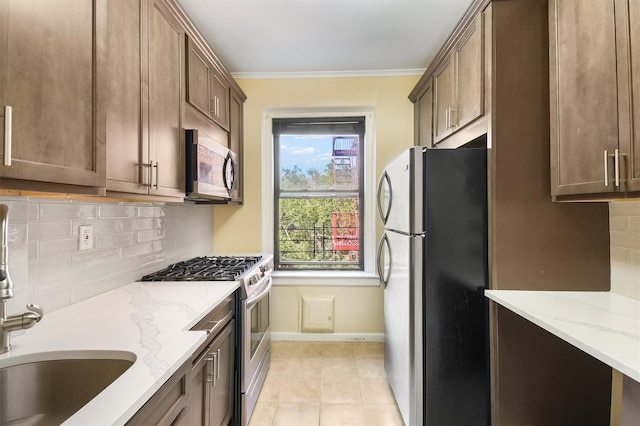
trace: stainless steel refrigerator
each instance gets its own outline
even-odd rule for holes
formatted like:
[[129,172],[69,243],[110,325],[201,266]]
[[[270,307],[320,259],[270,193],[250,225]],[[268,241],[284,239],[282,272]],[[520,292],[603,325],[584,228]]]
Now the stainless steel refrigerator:
[[449,426],[490,425],[489,347],[488,340],[488,304],[483,294],[488,282],[487,226],[487,157],[485,148],[433,149],[413,147],[400,155],[385,168],[378,185],[378,208],[385,230],[377,249],[378,274],[384,286],[385,371],[406,425]]

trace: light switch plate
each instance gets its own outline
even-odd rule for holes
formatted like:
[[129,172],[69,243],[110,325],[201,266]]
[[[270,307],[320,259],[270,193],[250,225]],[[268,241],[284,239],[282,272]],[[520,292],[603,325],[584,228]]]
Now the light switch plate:
[[93,231],[91,225],[85,225],[79,227],[79,250],[85,250],[93,248]]

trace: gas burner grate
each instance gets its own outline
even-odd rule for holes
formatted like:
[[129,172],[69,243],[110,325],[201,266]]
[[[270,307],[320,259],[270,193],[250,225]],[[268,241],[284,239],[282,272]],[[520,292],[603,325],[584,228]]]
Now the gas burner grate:
[[178,262],[152,274],[145,275],[141,280],[144,281],[233,281],[262,259],[262,256],[206,256],[204,257],[197,257],[189,260]]

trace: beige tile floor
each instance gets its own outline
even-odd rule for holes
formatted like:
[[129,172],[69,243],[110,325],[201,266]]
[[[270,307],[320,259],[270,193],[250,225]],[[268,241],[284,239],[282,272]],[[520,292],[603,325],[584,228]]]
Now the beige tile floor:
[[349,342],[279,342],[272,342],[272,363],[248,426],[307,426],[363,426],[374,425],[387,426],[404,425],[385,375],[383,343]]

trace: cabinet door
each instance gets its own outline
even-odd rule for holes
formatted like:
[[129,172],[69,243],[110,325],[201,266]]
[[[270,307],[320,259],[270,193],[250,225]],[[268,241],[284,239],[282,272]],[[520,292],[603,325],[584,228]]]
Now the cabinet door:
[[433,95],[434,99],[433,104],[433,128],[433,132],[434,142],[437,143],[452,133],[453,129],[451,122],[451,113],[454,103],[454,68],[453,55],[448,55],[447,57],[434,74],[433,87]]
[[107,127],[107,190],[144,194],[148,193],[149,171],[144,165],[148,165],[148,147],[146,141],[146,131],[144,131],[141,81],[143,50],[141,34],[143,11],[147,4],[147,0],[109,0],[107,12],[108,37],[107,48],[108,72]]
[[[616,34],[614,14],[614,2],[610,0],[550,0],[549,5],[551,133],[551,191],[553,195],[584,194],[616,191],[611,181],[613,176],[613,162],[604,159],[605,153],[613,154],[618,145],[618,115],[616,65]],[[605,165],[609,172],[609,184],[605,186]]]
[[219,125],[227,130],[229,129],[229,101],[230,97],[229,92],[229,87],[221,73],[216,70],[213,71],[211,81],[213,104],[213,118]]
[[414,131],[415,135],[415,144],[420,146],[433,147],[433,135],[432,131],[433,127],[433,95],[432,84],[429,82],[425,91],[416,102],[414,106],[415,119],[415,127]]
[[234,93],[232,93],[230,99],[229,133],[229,148],[237,154],[237,168],[235,176],[236,180],[235,188],[236,187],[235,195],[232,200],[233,202],[243,203],[243,146],[244,142],[243,125],[243,100]]
[[182,65],[184,38],[184,31],[162,4],[162,0],[154,0],[151,5],[149,20],[148,108],[149,124],[149,155],[152,166],[150,195],[184,196],[184,156],[181,112],[182,86]]
[[625,171],[628,191],[640,191],[640,3],[636,0],[616,0],[616,16],[618,37],[618,85],[620,105],[619,111],[620,119],[620,151],[627,155],[624,160],[627,167]]
[[[106,0],[0,0],[0,108],[11,107],[12,114],[10,138],[5,141],[4,130],[0,135],[0,152],[5,163],[11,158],[11,165],[0,165],[0,177],[105,188],[106,182],[105,125],[105,84]],[[10,156],[3,148],[11,140]],[[8,125],[9,117],[3,115],[3,121]]]
[[482,15],[479,16],[470,24],[454,48],[456,77],[455,82],[457,104],[451,120],[456,130],[463,127],[483,114],[483,91],[482,34]]
[[188,102],[203,114],[211,118],[215,107],[213,99],[211,95],[212,91],[210,84],[212,73],[212,66],[198,47],[194,43],[191,38],[187,37],[187,68],[186,91],[187,102]]
[[206,388],[210,385],[207,381],[212,372],[210,356],[210,348],[206,348],[196,361],[188,375],[187,384],[187,393],[189,397],[187,404],[186,420],[186,424],[195,425],[202,425],[207,424],[205,407],[208,407],[209,392]]
[[234,320],[232,320],[216,338],[213,343],[211,349],[211,353],[215,360],[215,368],[213,372],[214,378],[213,378],[211,394],[211,413],[208,424],[214,426],[227,425],[231,419],[233,411],[233,407],[235,359],[235,340],[234,342],[235,331]]

